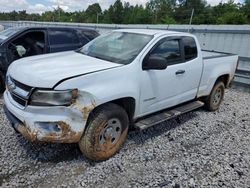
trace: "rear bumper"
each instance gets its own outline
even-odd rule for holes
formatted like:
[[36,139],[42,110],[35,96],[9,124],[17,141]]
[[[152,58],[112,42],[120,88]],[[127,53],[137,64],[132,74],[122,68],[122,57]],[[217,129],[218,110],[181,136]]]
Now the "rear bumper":
[[18,108],[15,104],[15,102],[9,94],[6,91],[4,94],[4,104],[5,102],[4,110],[7,117],[11,123],[12,127],[18,132],[22,134],[25,138],[31,141],[59,142],[60,143],[75,143],[79,142],[84,130],[86,122],[83,117],[83,113],[78,110],[71,107],[36,107],[28,106],[24,109]]

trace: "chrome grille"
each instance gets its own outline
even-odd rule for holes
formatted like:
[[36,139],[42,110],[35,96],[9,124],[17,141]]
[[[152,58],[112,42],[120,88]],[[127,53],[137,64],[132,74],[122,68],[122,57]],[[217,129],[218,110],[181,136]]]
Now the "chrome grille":
[[26,107],[27,106],[30,94],[33,88],[24,84],[21,83],[15,80],[9,76],[7,76],[6,81],[6,86],[12,98],[16,103],[22,107]]

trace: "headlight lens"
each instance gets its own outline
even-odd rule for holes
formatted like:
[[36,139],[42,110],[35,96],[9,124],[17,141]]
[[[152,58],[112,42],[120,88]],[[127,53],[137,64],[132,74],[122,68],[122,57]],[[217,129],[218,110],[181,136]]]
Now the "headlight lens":
[[77,89],[74,90],[55,91],[51,90],[37,90],[32,94],[31,98],[30,105],[39,106],[68,106],[72,104],[72,102],[74,102],[77,96],[77,94],[78,92]]

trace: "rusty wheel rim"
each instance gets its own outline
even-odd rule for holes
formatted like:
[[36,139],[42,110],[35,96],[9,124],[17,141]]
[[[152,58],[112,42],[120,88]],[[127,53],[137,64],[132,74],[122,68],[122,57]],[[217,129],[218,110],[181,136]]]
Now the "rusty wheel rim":
[[222,96],[222,90],[219,86],[219,88],[217,88],[214,94],[213,99],[213,103],[214,105],[218,105],[220,103]]
[[100,134],[99,139],[99,144],[103,146],[105,146],[103,145],[111,147],[113,146],[119,141],[122,131],[122,125],[119,119],[115,118],[111,118],[113,119],[108,120],[107,124],[104,127]]

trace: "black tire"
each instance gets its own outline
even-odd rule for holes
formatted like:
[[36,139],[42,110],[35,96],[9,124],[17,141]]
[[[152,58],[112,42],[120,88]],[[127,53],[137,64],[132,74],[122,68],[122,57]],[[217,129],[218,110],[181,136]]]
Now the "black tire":
[[4,75],[0,70],[0,94],[4,92],[5,88],[5,82]]
[[219,107],[223,100],[225,91],[225,86],[223,82],[221,81],[217,81],[219,82],[216,82],[210,94],[205,101],[205,108],[210,111],[215,111],[219,109]]
[[121,147],[125,141],[127,136],[129,125],[129,121],[128,116],[125,110],[121,107],[113,103],[109,103],[94,111],[84,133],[79,143],[80,149],[85,156],[90,159],[96,161],[102,161],[106,160],[111,157],[117,152],[118,152]]

